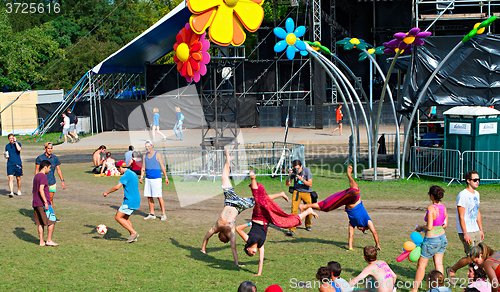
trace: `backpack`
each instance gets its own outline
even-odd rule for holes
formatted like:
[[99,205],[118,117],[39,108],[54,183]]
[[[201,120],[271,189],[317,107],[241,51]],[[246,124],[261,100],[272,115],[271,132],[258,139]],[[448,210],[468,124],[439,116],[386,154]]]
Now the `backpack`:
[[183,121],[184,120],[184,116],[181,112],[181,115],[180,120]]

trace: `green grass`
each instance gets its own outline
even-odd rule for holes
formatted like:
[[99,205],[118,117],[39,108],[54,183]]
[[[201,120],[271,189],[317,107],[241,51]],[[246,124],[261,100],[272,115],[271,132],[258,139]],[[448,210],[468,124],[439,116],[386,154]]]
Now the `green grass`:
[[[314,281],[317,269],[333,260],[340,262],[343,268],[342,277],[346,279],[354,277],[366,266],[362,254],[362,246],[374,244],[371,234],[355,233],[355,251],[346,253],[347,219],[342,210],[318,214],[323,217],[313,222],[313,232],[306,232],[301,228],[294,238],[285,237],[282,231],[272,228],[267,238],[264,271],[262,277],[254,277],[258,263],[258,257],[248,257],[242,252],[243,242],[238,236],[237,248],[243,268],[234,268],[229,244],[223,244],[214,237],[210,240],[206,255],[199,252],[203,237],[222,209],[222,197],[218,197],[221,207],[210,211],[205,201],[182,208],[177,204],[167,204],[168,222],[141,220],[147,212],[146,200],[142,200],[141,209],[131,217],[134,227],[141,235],[137,243],[127,244],[123,241],[129,234],[113,218],[123,198],[121,189],[103,200],[102,193],[116,184],[119,178],[94,178],[89,172],[91,163],[65,163],[62,167],[69,190],[55,194],[65,198],[56,201],[55,212],[63,221],[56,226],[54,240],[62,245],[56,248],[38,247],[38,232],[32,221],[31,196],[11,198],[0,196],[2,207],[0,214],[1,227],[0,253],[0,291],[168,291],[236,291],[239,284],[246,280],[253,281],[261,292],[270,284],[279,284],[287,291],[318,291],[318,289],[293,289],[290,285],[299,281]],[[427,194],[430,185],[436,184],[444,187],[446,191],[444,201],[450,210],[454,208],[456,195],[465,186],[449,185],[437,179],[414,179],[380,183],[378,182],[358,181],[365,206],[382,202],[389,207],[396,203],[425,208],[429,204]],[[380,236],[383,250],[379,254],[379,259],[387,261],[401,281],[413,281],[417,264],[404,261],[398,264],[395,259],[402,251],[402,244],[407,241],[414,225],[423,223],[424,211],[415,211],[419,218],[418,222],[393,220],[390,216],[378,215],[374,221]],[[315,189],[323,200],[331,193],[347,188],[345,174],[332,172],[325,167],[320,169],[312,168]],[[179,177],[173,177],[170,186],[164,188],[168,193],[163,196],[167,202],[176,198],[174,188],[184,188],[195,194],[220,186],[220,181],[182,182]],[[452,264],[464,254],[454,227],[447,230],[449,244],[444,259],[445,267]],[[480,187],[482,206],[498,205],[498,185],[485,185]],[[284,180],[258,177],[269,193],[285,191]],[[489,232],[492,226],[485,225],[487,241],[495,248],[500,238],[499,233]],[[235,182],[236,193],[249,197],[248,181]],[[108,225],[108,233],[104,236],[97,234],[95,227],[102,223]],[[237,224],[245,223],[251,216],[251,209],[238,216]],[[282,207],[288,212],[289,204],[279,202]],[[465,277],[466,269],[461,269],[457,275]],[[339,215],[342,219],[337,221],[327,219]],[[330,161],[330,170],[338,162]],[[432,260],[427,267],[427,272],[432,269]],[[449,226],[456,224],[453,218]],[[455,287],[454,292],[464,290]],[[24,186],[30,185],[26,178]]]

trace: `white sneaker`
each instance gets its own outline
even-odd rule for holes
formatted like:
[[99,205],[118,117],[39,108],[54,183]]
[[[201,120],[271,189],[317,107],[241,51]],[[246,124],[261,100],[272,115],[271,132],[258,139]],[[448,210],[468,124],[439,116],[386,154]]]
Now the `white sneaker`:
[[153,214],[147,214],[149,215],[145,217],[144,220],[155,219],[156,219],[156,216]]
[[167,218],[166,214],[162,214],[161,219],[161,221],[166,221],[167,219]]
[[9,195],[10,198],[14,197],[14,193],[11,192]]
[[18,196],[21,196],[22,194],[21,190],[20,192],[19,190],[17,193]]

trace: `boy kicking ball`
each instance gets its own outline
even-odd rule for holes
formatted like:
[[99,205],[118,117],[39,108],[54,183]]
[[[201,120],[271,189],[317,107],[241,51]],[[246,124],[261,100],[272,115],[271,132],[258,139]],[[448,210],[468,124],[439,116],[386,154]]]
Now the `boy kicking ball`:
[[116,165],[117,168],[122,175],[117,185],[113,187],[110,191],[103,193],[103,198],[107,196],[111,193],[118,190],[123,186],[124,190],[124,198],[123,203],[117,212],[115,218],[116,221],[129,231],[130,235],[127,239],[126,243],[131,243],[136,241],[139,235],[133,228],[132,223],[129,218],[132,213],[139,208],[140,204],[139,181],[136,173],[128,169],[126,163],[123,161],[119,161]]

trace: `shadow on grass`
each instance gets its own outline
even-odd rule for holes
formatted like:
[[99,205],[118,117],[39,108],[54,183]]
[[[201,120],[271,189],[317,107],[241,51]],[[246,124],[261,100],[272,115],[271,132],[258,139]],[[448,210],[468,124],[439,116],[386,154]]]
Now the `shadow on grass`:
[[122,234],[115,229],[113,228],[107,227],[107,233],[104,235],[100,235],[97,231],[97,226],[91,225],[84,225],[84,227],[91,228],[91,231],[87,233],[82,233],[84,234],[88,234],[92,235],[94,234],[96,235],[92,237],[95,239],[115,240],[123,240],[127,238],[122,238]]
[[8,196],[10,193],[10,191],[6,189],[2,189],[1,191],[0,189],[0,196]]
[[28,209],[22,208],[24,209],[19,209],[19,213],[24,216],[32,219],[33,221],[33,209]]
[[36,237],[31,234],[25,232],[25,228],[20,227],[16,227],[13,232],[13,234],[17,236],[20,239],[26,242],[32,243],[39,244],[39,238]]
[[[245,267],[240,267],[238,268],[234,267],[234,259],[226,260],[218,259],[210,255],[210,252],[213,252],[228,248],[230,248],[230,246],[215,248],[207,248],[206,250],[207,254],[200,253],[200,247],[194,247],[181,244],[180,242],[173,238],[169,238],[174,246],[178,247],[190,252],[189,257],[195,260],[208,263],[208,266],[217,269],[232,271],[236,269],[240,269],[252,273],[256,272],[250,270]],[[243,263],[240,260],[240,264],[244,264],[246,265],[250,264],[254,265],[258,265],[258,255],[257,260]]]
[[[150,214],[148,213],[146,213],[138,210],[134,210],[134,211],[133,215],[137,215],[145,217]],[[118,206],[110,205],[109,207],[117,211],[119,210],[120,206]]]

